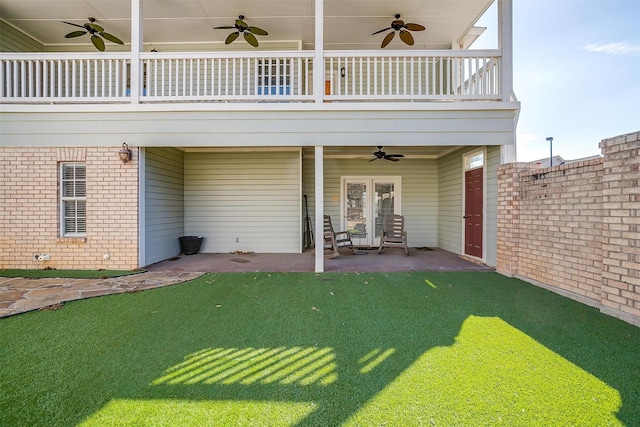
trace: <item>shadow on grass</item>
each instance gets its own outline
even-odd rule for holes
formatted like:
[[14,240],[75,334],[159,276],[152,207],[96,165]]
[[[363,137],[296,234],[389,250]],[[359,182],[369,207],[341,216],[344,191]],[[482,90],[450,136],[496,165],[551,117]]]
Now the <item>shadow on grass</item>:
[[640,355],[640,330],[589,308],[528,284],[493,273],[283,274],[235,274],[210,274],[189,283],[135,294],[111,296],[68,304],[63,310],[47,313],[30,313],[0,321],[0,390],[0,406],[11,409],[0,414],[0,425],[53,424],[122,425],[126,424],[307,425],[373,424],[418,425],[474,424],[539,425],[562,420],[561,424],[631,424],[640,418]]

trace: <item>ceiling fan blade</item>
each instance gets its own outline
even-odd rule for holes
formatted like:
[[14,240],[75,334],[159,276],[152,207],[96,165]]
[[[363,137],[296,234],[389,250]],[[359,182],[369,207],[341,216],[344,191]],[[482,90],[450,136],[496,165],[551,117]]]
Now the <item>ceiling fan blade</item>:
[[425,30],[425,27],[421,25],[413,23],[407,23],[405,26],[405,28],[411,31],[421,31]]
[[105,39],[109,41],[117,44],[124,45],[124,42],[115,36],[114,36],[111,34],[104,32],[100,32],[100,35]]
[[244,37],[247,42],[252,46],[254,47],[258,47],[258,42],[256,38],[252,33],[248,32],[244,32]]
[[234,26],[217,26],[219,27],[214,27],[214,29],[236,29],[236,27]]
[[398,162],[399,160],[400,159],[385,157],[385,159],[393,162]]
[[240,29],[243,31],[247,29],[248,28],[248,24],[246,24],[246,22],[240,19],[235,20],[235,24],[236,28]]
[[375,157],[371,159],[367,162],[371,162],[380,159],[377,157]]
[[247,29],[247,31],[257,35],[266,36],[268,35],[267,31],[264,30],[258,27],[253,26],[249,26]]
[[371,34],[374,35],[375,35],[388,30],[392,29],[392,27],[389,27],[382,29]]
[[227,37],[225,41],[226,46],[227,45],[231,43],[238,38],[239,34],[240,34],[237,30],[236,32],[230,33]]
[[90,28],[97,32],[103,32],[104,30],[105,29],[101,26],[92,22],[85,24],[85,27],[89,27]]
[[401,30],[399,35],[401,40],[406,44],[410,46],[414,45],[414,41],[413,37],[410,32],[402,30]]
[[60,21],[63,23],[74,26],[81,28],[86,28],[82,25],[77,24],[73,23],[64,21]]
[[102,52],[106,51],[105,50],[105,46],[104,42],[101,37],[98,36],[94,34],[94,35],[91,36],[91,41],[96,48],[97,49]]
[[65,38],[72,38],[81,36],[87,34],[87,32],[85,31],[74,31],[65,35]]
[[398,157],[402,158],[405,156],[401,154],[389,154],[384,157]]
[[395,35],[395,30],[393,30],[384,38],[382,44],[381,43],[381,48],[383,48],[385,47],[391,42]]

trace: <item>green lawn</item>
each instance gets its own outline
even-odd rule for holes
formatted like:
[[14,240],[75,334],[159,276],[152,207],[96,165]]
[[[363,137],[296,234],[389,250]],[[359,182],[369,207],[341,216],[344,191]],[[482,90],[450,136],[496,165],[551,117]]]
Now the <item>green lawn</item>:
[[68,303],[57,311],[28,313],[0,320],[0,425],[78,425],[87,426],[132,425],[381,426],[497,426],[634,426],[640,419],[640,329],[600,313],[594,309],[514,279],[494,273],[413,273],[366,274],[260,273],[208,274],[188,283],[136,293],[115,295]]

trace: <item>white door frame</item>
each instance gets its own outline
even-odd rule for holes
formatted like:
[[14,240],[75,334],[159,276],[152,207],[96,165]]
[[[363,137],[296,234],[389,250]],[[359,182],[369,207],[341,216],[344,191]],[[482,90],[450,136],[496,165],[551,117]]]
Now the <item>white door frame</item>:
[[373,203],[374,186],[376,182],[389,182],[394,184],[394,214],[402,214],[402,176],[372,175],[370,176],[340,176],[340,218],[341,230],[347,230],[346,207],[346,186],[348,182],[365,182],[367,185],[367,198],[369,202],[367,207],[368,211],[367,220],[367,242],[369,245],[376,246],[379,244],[379,238],[375,238],[375,203]]
[[[477,258],[467,254],[466,253],[466,233],[465,224],[466,190],[465,173],[470,170],[481,168],[483,169],[483,208],[482,231],[482,257],[477,259],[479,259],[484,262],[486,259],[487,214],[486,216],[487,210],[487,170],[486,166],[487,162],[487,155],[486,148],[485,146],[462,153],[462,195],[461,218],[462,227],[461,246],[461,250],[460,254],[466,256],[473,258]],[[467,159],[472,157],[478,154],[483,154],[483,161],[482,166],[474,167],[467,167]]]

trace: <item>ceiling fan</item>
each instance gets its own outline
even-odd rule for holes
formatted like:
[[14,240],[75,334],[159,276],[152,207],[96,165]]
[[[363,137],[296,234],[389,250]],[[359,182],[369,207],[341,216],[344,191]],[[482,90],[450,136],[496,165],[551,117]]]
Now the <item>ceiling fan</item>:
[[254,47],[258,47],[258,42],[255,36],[256,35],[264,36],[268,35],[267,31],[255,26],[250,26],[243,20],[245,19],[244,15],[239,15],[238,19],[235,22],[235,26],[224,26],[214,27],[214,29],[233,29],[238,30],[228,35],[225,41],[225,44],[229,44],[236,40],[241,33],[243,34],[244,38],[250,45]]
[[394,162],[398,162],[399,158],[403,158],[405,156],[401,154],[387,154],[383,151],[382,150],[383,146],[377,146],[378,150],[379,151],[373,152],[374,158],[370,159],[369,162],[377,160],[382,159],[388,160]]
[[69,22],[61,21],[66,24],[84,29],[75,31],[74,31],[65,35],[65,38],[72,38],[81,36],[87,34],[91,34],[91,41],[95,48],[101,52],[105,51],[105,45],[102,38],[114,43],[122,45],[125,43],[115,36],[105,32],[103,27],[95,23],[96,19],[92,17],[88,17],[89,22],[82,25]]
[[421,31],[425,30],[425,27],[421,25],[413,23],[406,23],[400,19],[401,14],[395,14],[395,20],[391,21],[390,27],[385,28],[375,32],[371,35],[374,35],[389,30],[393,30],[388,33],[382,41],[381,48],[386,47],[391,42],[394,37],[396,32],[399,32],[400,39],[407,45],[411,46],[415,43],[413,37],[409,31]]

